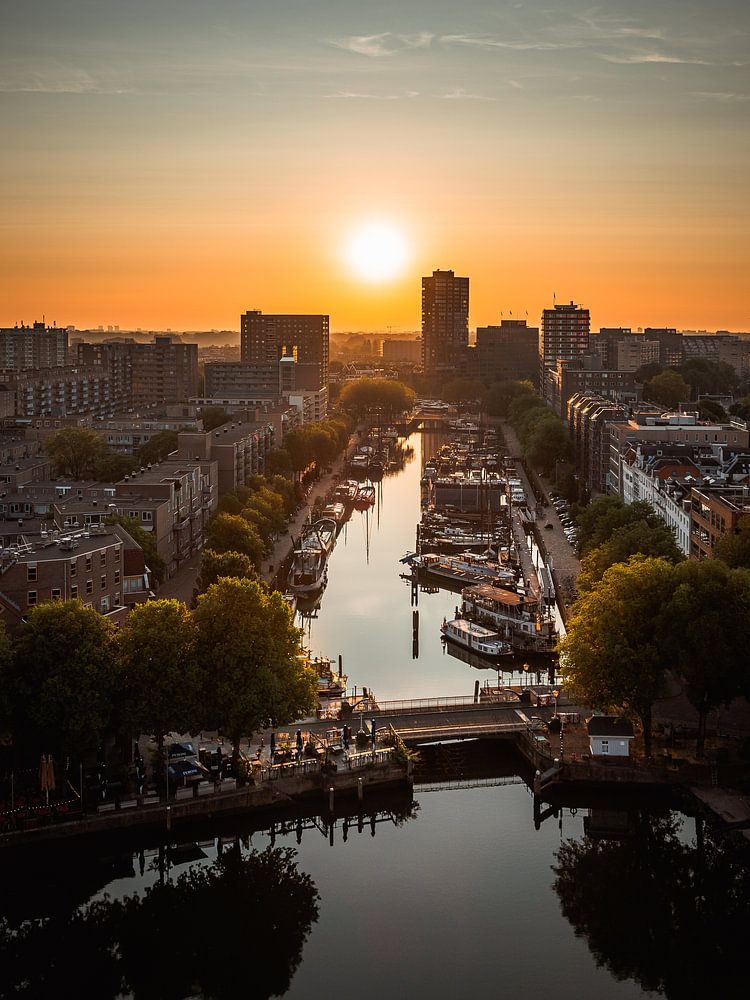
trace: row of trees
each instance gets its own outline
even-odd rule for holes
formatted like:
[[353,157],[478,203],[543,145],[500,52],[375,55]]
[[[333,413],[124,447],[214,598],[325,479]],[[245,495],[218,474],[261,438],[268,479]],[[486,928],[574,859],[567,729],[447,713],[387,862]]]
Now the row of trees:
[[283,597],[251,579],[220,577],[198,596],[193,611],[177,600],[156,600],[133,608],[120,630],[82,601],[50,602],[33,608],[18,638],[13,643],[0,631],[0,730],[12,732],[15,746],[27,752],[69,753],[77,758],[100,745],[107,734],[150,734],[162,745],[165,733],[218,729],[230,738],[236,753],[241,739],[272,722],[287,722],[310,713],[316,705],[316,676],[299,660],[299,635]]
[[361,378],[345,384],[339,395],[339,406],[357,419],[378,410],[387,421],[413,407],[416,397],[415,392],[400,381],[391,379]]
[[279,464],[285,460],[276,454],[272,459],[271,468],[278,471],[300,473],[313,464],[319,467],[325,466],[333,462],[347,446],[352,425],[348,417],[342,413],[325,420],[302,425],[286,435],[280,450],[286,454],[287,469],[280,469]]
[[246,485],[223,497],[216,512],[207,526],[207,546],[217,554],[230,553],[240,554],[246,557],[257,570],[260,566],[278,532],[282,530],[296,505],[296,498],[293,484],[285,476],[277,475],[272,477],[253,476]]
[[[573,450],[569,435],[561,419],[540,398],[530,382],[515,382],[494,387],[490,396],[496,407],[507,408],[507,416],[519,439],[524,459],[533,467],[547,475],[554,473],[556,463],[570,461],[573,457]],[[499,402],[504,398],[508,403]]]

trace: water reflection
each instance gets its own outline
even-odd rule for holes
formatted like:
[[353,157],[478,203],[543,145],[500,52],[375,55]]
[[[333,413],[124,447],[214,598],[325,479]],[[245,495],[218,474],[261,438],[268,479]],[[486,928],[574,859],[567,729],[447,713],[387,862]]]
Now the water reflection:
[[593,809],[585,839],[567,841],[556,853],[554,888],[560,900],[563,913],[590,948],[597,963],[607,968],[617,980],[633,979],[645,990],[659,992],[670,998],[737,996],[746,975],[747,929],[750,924],[750,844],[718,833],[696,818],[694,840],[686,839],[686,819],[674,813],[634,810],[617,812]]
[[303,947],[318,916],[319,893],[311,877],[298,869],[296,852],[288,847],[243,852],[239,841],[208,865],[195,865],[172,880],[161,879],[143,892],[120,900],[100,899],[83,908],[14,926],[6,919],[0,927],[1,995],[117,997],[127,992],[138,998],[181,998],[196,995],[220,1000],[243,997],[264,998],[284,995],[300,962]]

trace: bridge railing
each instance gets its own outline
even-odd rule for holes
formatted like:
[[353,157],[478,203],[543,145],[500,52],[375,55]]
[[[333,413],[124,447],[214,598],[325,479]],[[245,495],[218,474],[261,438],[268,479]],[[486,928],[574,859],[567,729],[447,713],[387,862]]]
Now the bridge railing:
[[445,697],[383,701],[378,701],[378,714],[392,714],[423,709],[449,709],[457,707],[468,707],[476,705],[473,696],[451,696]]

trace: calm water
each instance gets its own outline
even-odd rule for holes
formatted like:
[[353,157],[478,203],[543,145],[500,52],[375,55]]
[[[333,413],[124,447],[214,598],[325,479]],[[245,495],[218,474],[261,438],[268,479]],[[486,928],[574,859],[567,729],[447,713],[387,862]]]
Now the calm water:
[[[3,906],[10,923],[0,930],[0,995],[114,997],[126,981],[125,994],[158,999],[182,996],[328,998],[332,997],[517,998],[632,998],[660,991],[671,997],[744,995],[736,987],[744,961],[750,890],[746,852],[660,805],[615,801],[549,813],[535,829],[533,799],[517,775],[519,764],[509,747],[464,744],[425,752],[412,799],[405,793],[365,803],[364,815],[339,816],[332,831],[314,815],[260,832],[228,827],[220,848],[214,828],[205,829],[190,845],[151,847],[113,857],[79,854],[36,856],[28,866],[5,859]],[[437,626],[457,603],[450,594],[420,595],[420,656],[412,659],[412,611],[408,586],[398,578],[398,557],[412,548],[419,511],[420,439],[412,439],[416,456],[400,475],[384,480],[376,509],[370,517],[355,513],[330,560],[329,583],[317,618],[309,623],[312,651],[342,656],[352,684],[372,686],[380,699],[471,693],[477,670],[443,653]],[[11,933],[27,917],[44,917],[46,921],[20,938]],[[10,985],[30,975],[29,991],[15,995]]]

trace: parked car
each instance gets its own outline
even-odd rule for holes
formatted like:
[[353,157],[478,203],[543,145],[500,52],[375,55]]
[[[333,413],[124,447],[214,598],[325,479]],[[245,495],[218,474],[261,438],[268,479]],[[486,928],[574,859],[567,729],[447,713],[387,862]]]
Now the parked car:
[[168,774],[170,783],[179,786],[184,786],[188,784],[194,784],[210,778],[210,773],[208,769],[196,759],[183,758],[170,762],[168,766]]

